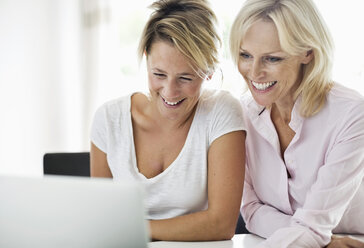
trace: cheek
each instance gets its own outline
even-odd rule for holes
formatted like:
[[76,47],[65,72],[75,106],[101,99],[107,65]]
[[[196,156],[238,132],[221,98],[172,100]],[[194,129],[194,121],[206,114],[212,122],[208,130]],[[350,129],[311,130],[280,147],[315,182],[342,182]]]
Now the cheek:
[[193,84],[184,86],[186,87],[181,88],[181,94],[182,94],[186,97],[187,97],[191,100],[199,97],[201,88],[201,83],[195,83]]
[[246,76],[248,72],[249,69],[247,63],[239,62],[238,66],[238,70],[239,72],[242,76]]
[[198,82],[200,83],[197,83],[191,86],[190,89],[190,94],[195,96],[199,96],[201,88],[202,82]]
[[248,64],[246,63],[240,62],[238,65],[238,70],[239,72],[242,76],[247,84],[249,85],[248,81],[249,81],[248,77],[247,77],[249,70]]
[[159,89],[158,88],[158,81],[154,78],[152,76],[148,75],[148,80],[149,88],[153,90]]
[[274,72],[281,80],[289,82],[294,81],[292,82],[296,81],[299,75],[300,70],[298,66],[297,68],[297,65],[290,65],[280,68],[276,68],[278,69]]

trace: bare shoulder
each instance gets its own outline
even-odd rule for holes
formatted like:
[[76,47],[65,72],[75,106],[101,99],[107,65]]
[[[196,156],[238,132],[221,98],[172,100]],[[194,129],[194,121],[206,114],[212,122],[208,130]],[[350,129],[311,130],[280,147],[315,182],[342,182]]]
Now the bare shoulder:
[[143,128],[144,129],[148,129],[149,124],[151,120],[150,120],[148,112],[149,112],[150,100],[149,102],[148,96],[142,93],[136,93],[131,96],[131,108],[130,110],[134,128],[139,127]]

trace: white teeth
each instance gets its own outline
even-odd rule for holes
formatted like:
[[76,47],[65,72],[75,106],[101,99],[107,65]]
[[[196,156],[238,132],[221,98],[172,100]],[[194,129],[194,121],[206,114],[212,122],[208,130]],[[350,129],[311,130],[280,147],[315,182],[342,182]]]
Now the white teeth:
[[265,90],[272,86],[276,83],[278,82],[276,81],[275,81],[264,83],[259,83],[252,81],[251,82],[255,88],[257,88],[259,90]]
[[166,100],[163,98],[164,102],[168,104],[169,105],[173,106],[181,102],[183,99],[179,101],[175,102],[170,102]]

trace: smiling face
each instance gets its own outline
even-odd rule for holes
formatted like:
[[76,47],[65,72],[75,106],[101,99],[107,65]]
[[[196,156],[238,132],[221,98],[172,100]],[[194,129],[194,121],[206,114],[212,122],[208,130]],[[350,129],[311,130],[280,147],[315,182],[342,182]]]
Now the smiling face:
[[175,47],[172,44],[165,41],[155,41],[151,47],[150,52],[147,56],[147,68],[148,72],[149,88],[151,95],[151,100],[155,107],[162,117],[171,120],[184,121],[191,115],[198,101],[200,95],[200,91],[203,79],[197,75],[195,71],[191,67],[189,62],[183,54]]
[[259,105],[266,106],[270,106],[274,103],[279,104],[287,104],[287,102],[293,106],[293,97],[295,90],[300,86],[302,65],[309,63],[312,58],[312,54],[304,54],[297,56],[293,56],[288,54],[281,49],[277,28],[272,21],[258,20],[248,29],[241,42],[238,65],[239,71],[246,81],[254,99]]

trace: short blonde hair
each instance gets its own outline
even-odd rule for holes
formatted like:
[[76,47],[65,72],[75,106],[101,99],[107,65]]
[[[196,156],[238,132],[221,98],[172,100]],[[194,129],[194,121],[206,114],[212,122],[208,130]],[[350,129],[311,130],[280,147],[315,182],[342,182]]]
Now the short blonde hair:
[[314,3],[310,0],[247,0],[238,14],[232,26],[230,37],[230,48],[232,57],[237,66],[239,58],[239,52],[242,40],[246,32],[252,24],[259,20],[265,20],[272,21],[276,26],[282,50],[292,55],[297,55],[306,52],[312,51],[314,57],[311,62],[303,66],[303,78],[301,84],[295,93],[295,99],[302,94],[302,103],[300,111],[301,115],[305,117],[309,117],[319,112],[325,103],[327,93],[330,89],[332,85],[331,73],[332,69],[333,53],[334,46],[331,36],[325,23]]
[[171,42],[182,54],[188,58],[193,68],[201,75],[209,75],[215,71],[218,60],[219,47],[221,46],[221,40],[215,26],[217,20],[215,15],[208,5],[207,1],[203,0],[160,0],[153,3],[151,6],[154,10],[147,23],[142,34],[138,50],[139,59],[141,60],[144,54],[149,55],[153,42],[161,40]]

